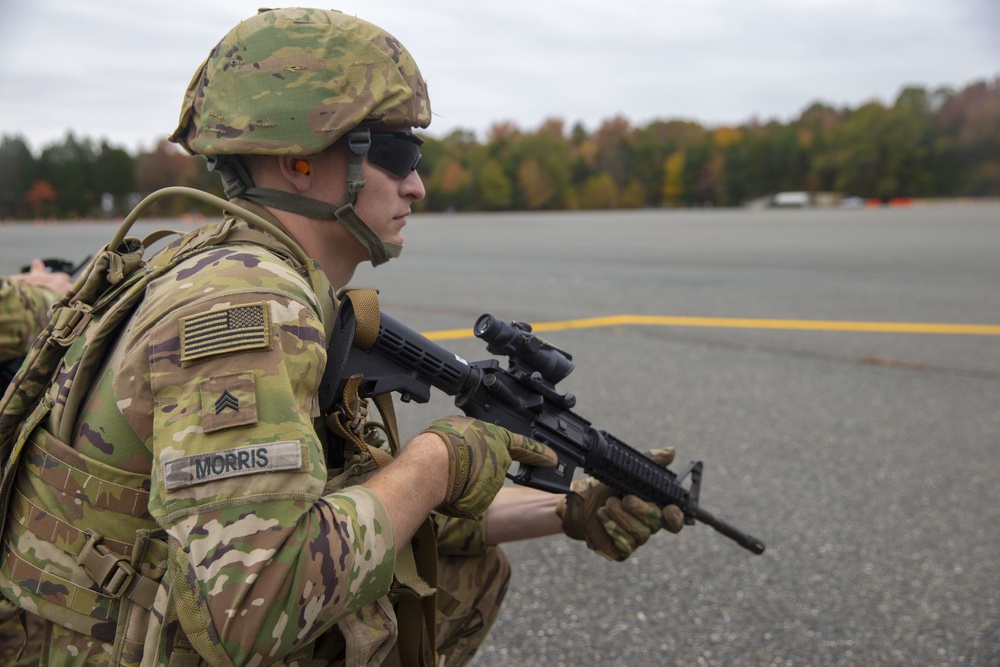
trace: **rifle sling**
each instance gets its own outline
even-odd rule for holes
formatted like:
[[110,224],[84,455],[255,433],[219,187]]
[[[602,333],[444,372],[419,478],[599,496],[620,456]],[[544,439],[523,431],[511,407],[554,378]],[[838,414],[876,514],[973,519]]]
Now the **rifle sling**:
[[[408,544],[397,548],[395,571],[397,600],[396,607],[398,622],[398,647],[401,664],[405,667],[433,667],[427,662],[428,654],[436,660],[437,558],[437,545],[433,522],[426,518]],[[341,378],[352,346],[367,350],[376,340],[379,333],[379,311],[377,291],[373,289],[345,289],[340,295],[340,304],[327,366],[338,370],[336,377]],[[382,416],[392,455],[365,442],[358,393],[362,376],[356,375],[347,379],[335,410],[325,417],[326,423],[334,432],[359,451],[367,452],[380,468],[390,463],[399,451],[399,438],[391,395],[383,394],[371,398]]]

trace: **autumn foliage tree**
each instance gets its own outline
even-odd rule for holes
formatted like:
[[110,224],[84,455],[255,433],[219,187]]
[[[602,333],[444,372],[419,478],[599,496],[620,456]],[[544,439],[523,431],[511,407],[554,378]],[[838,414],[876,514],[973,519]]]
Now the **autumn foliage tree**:
[[32,215],[37,218],[46,218],[51,216],[55,213],[54,204],[58,198],[55,190],[49,182],[42,180],[36,180],[28,189],[24,196],[24,201]]
[[[494,123],[481,141],[469,130],[455,130],[440,138],[426,134],[420,171],[428,194],[414,209],[431,211],[595,209],[651,207],[737,206],[785,190],[834,192],[866,198],[1000,196],[1000,79],[973,83],[961,90],[905,87],[890,104],[872,100],[853,108],[838,108],[819,102],[808,105],[798,118],[789,122],[750,120],[741,125],[707,127],[691,120],[658,119],[638,127],[621,115],[608,119],[591,132],[578,122],[568,129],[563,119],[548,118],[532,131],[508,121]],[[0,216],[6,219],[44,214],[68,218],[101,215],[122,215],[131,203],[159,188],[170,185],[189,185],[221,194],[217,176],[208,172],[203,159],[190,157],[165,140],[134,157],[124,149],[68,135],[63,141],[44,147],[37,158],[19,136],[0,138]],[[160,204],[159,215],[179,215],[202,206],[180,198]]]

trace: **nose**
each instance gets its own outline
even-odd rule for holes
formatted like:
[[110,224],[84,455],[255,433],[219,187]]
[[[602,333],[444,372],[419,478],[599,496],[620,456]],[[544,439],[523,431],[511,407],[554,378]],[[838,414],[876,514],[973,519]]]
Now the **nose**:
[[420,201],[425,197],[426,193],[424,185],[420,176],[417,170],[412,170],[400,183],[400,191],[403,196],[414,201]]

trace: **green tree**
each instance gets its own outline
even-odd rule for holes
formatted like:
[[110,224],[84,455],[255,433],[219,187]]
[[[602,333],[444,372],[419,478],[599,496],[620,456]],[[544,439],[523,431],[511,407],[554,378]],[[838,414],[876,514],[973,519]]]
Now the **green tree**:
[[61,218],[73,218],[90,216],[96,213],[98,200],[93,183],[93,168],[96,158],[96,152],[92,141],[88,139],[77,140],[73,133],[68,133],[62,143],[54,144],[44,148],[38,162],[38,178],[49,182],[55,190],[57,199],[55,203],[56,213]]
[[27,216],[27,205],[24,198],[35,179],[36,169],[36,161],[23,137],[4,135],[0,140],[0,219],[17,219]]
[[441,195],[446,208],[450,210],[467,210],[471,203],[471,177],[468,172],[457,159],[453,159],[441,165],[433,180]]
[[[634,127],[621,115],[607,120],[591,133],[578,122],[567,132],[564,120],[550,117],[529,133],[509,122],[493,124],[481,143],[470,130],[456,130],[439,139],[425,134],[421,170],[428,196],[415,210],[487,210],[657,206],[734,205],[781,190],[838,191],[867,197],[1000,195],[1000,78],[973,83],[958,91],[945,87],[930,91],[917,86],[903,87],[891,107],[875,101],[853,109],[837,109],[816,101],[791,123],[749,121],[737,127],[708,128],[688,120],[656,120],[643,127]],[[120,215],[123,201],[168,185],[188,185],[221,194],[218,176],[207,171],[204,158],[188,156],[163,141],[153,151],[133,157],[126,150],[69,135],[34,156],[21,136],[0,137],[0,217],[21,217],[43,211],[64,217],[95,215],[111,194]],[[180,200],[159,208],[163,214],[210,207]]]
[[837,172],[836,189],[866,197],[888,198],[901,195],[899,173],[896,168],[898,160],[891,151],[902,148],[901,134],[892,127],[894,121],[892,112],[879,102],[870,102],[850,113],[837,129],[834,135],[833,152],[833,162]]
[[427,192],[426,199],[415,206],[416,210],[428,210],[467,209],[473,206],[467,172],[471,171],[468,162],[468,155],[479,148],[473,133],[465,130],[458,129],[439,140],[424,136],[425,142],[422,148],[422,158],[419,171],[424,181]]
[[679,206],[685,193],[684,188],[685,154],[679,150],[672,153],[665,159],[663,170],[664,176],[662,188],[663,201],[669,206]]
[[633,179],[621,192],[618,199],[618,206],[621,208],[636,209],[643,208],[647,206],[648,197],[646,189],[639,181]]
[[938,92],[935,96],[935,102],[941,105],[936,117],[935,166],[934,172],[937,182],[941,184],[940,194],[972,195],[1000,190],[1000,184],[990,182],[989,174],[994,171],[989,165],[996,164],[1000,155],[1000,77],[991,82],[977,82],[956,93],[944,90]]
[[703,204],[710,204],[714,206],[720,206],[726,204],[726,167],[725,158],[720,151],[711,151],[698,174],[697,181],[697,190],[699,202]]
[[932,138],[932,99],[924,88],[910,87],[901,91],[891,112],[892,120],[889,132],[884,138],[887,143],[887,169],[894,175],[899,196],[920,197],[931,195],[933,187],[933,180],[930,169]]
[[563,140],[550,134],[532,134],[522,136],[511,142],[506,158],[515,170],[521,204],[528,209],[546,208],[553,209],[564,208],[568,197],[571,184],[571,175],[570,168],[572,161],[568,143]]
[[[202,172],[203,162],[187,154],[180,148],[164,139],[158,142],[154,150],[139,156],[136,161],[135,179],[138,192],[144,196],[163,188],[173,186],[197,187],[202,180]],[[177,216],[189,213],[193,210],[201,210],[196,204],[185,198],[173,197],[156,202],[149,210],[150,215]]]
[[489,159],[479,169],[475,178],[475,186],[476,198],[480,205],[487,210],[505,210],[510,209],[513,199],[513,187],[511,182],[500,163],[497,159]]
[[581,189],[579,195],[579,207],[585,209],[609,209],[616,208],[619,204],[619,188],[610,174],[603,172],[587,180]]
[[645,190],[652,197],[648,204],[674,206],[680,204],[679,200],[667,201],[663,188],[666,178],[664,167],[669,156],[705,141],[706,130],[696,122],[676,120],[657,120],[635,131],[629,143],[630,148],[629,167],[630,180],[643,184]]
[[538,160],[529,157],[518,165],[518,182],[519,190],[526,207],[532,209],[554,208],[557,193],[556,188],[549,175],[542,167]]
[[836,162],[831,153],[834,133],[843,118],[841,112],[819,101],[809,106],[800,117],[796,124],[799,129],[799,142],[807,152],[809,164],[808,189],[816,191],[834,191],[837,175]]
[[598,171],[610,174],[617,185],[622,186],[628,182],[630,175],[629,171],[631,154],[631,137],[633,129],[627,119],[621,116],[617,116],[602,123],[598,128],[594,136],[597,147],[595,166]]
[[93,168],[93,180],[98,192],[108,194],[113,198],[112,209],[108,213],[121,215],[127,213],[128,197],[136,191],[135,182],[136,159],[123,149],[110,146],[107,142],[102,142],[100,148],[95,157]]

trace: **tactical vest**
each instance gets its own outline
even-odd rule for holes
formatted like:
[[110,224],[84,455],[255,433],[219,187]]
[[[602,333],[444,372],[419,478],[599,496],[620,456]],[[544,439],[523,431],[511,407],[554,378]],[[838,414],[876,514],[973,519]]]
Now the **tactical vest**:
[[[115,238],[97,254],[55,310],[49,324],[38,337],[0,405],[0,460],[3,464],[0,497],[0,621],[14,616],[24,609],[54,623],[92,637],[111,647],[110,664],[137,665],[142,658],[153,602],[167,567],[166,535],[147,512],[151,476],[125,471],[84,456],[72,447],[73,428],[90,388],[97,385],[121,330],[143,298],[148,284],[191,256],[221,244],[250,243],[266,247],[306,276],[319,269],[290,238],[268,221],[229,202],[186,188],[170,188],[150,196],[126,219]],[[399,621],[399,649],[403,664],[422,665],[434,662],[436,540],[428,520],[417,535],[418,550],[398,545],[395,595]],[[184,235],[145,262],[144,251],[174,231],[159,231],[142,240],[124,235],[148,203],[167,194],[183,194],[216,204],[267,230],[268,234],[238,225],[231,218]],[[390,456],[370,446],[365,436],[366,410],[356,394],[357,381],[346,383],[337,412],[326,417],[326,424],[349,445],[384,466]],[[366,348],[378,333],[378,301],[373,290],[348,291],[341,316],[355,312],[353,344]],[[399,449],[391,400],[385,395],[376,399],[393,454]],[[334,326],[334,312],[322,313],[328,341]],[[79,521],[80,506],[87,505],[86,526]],[[179,660],[178,664],[199,664],[192,651],[190,663]],[[175,647],[185,642],[176,637]]]

